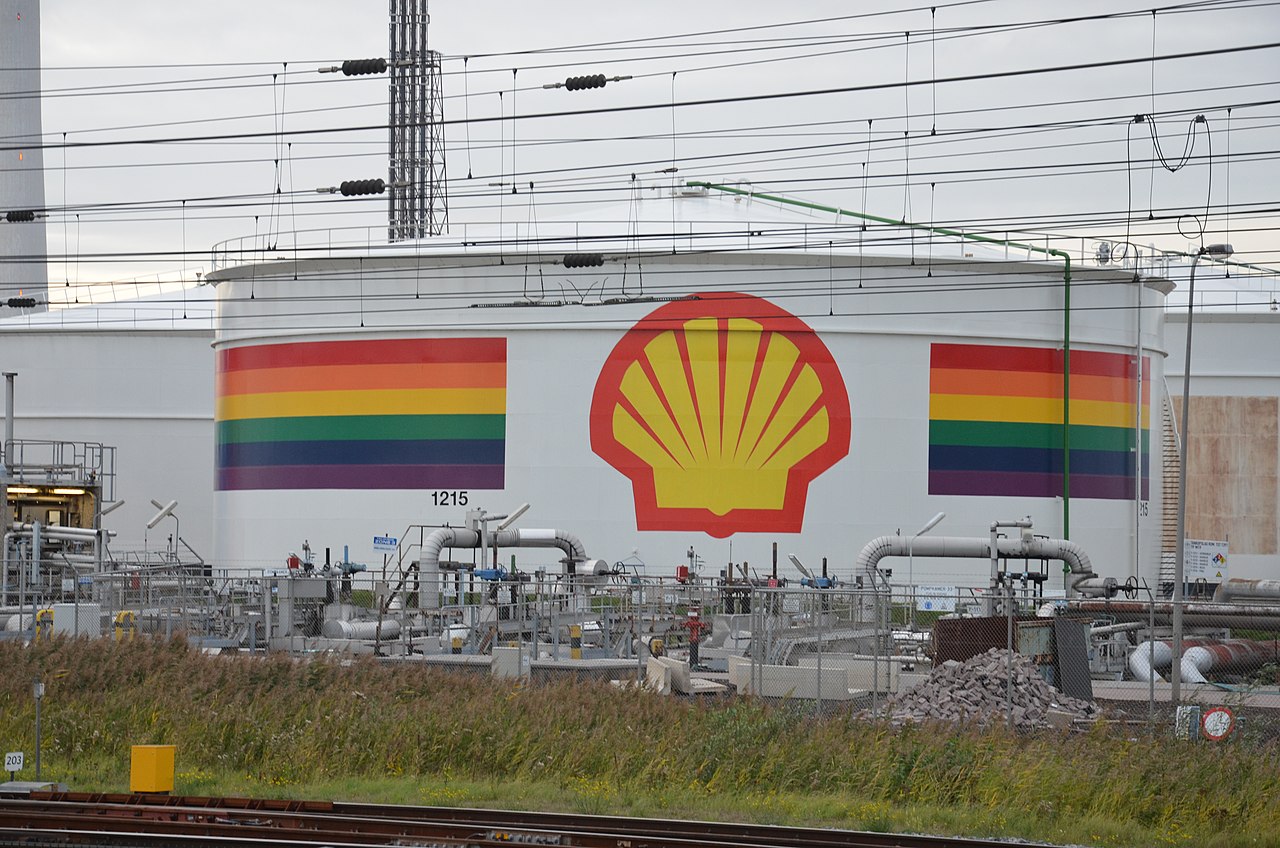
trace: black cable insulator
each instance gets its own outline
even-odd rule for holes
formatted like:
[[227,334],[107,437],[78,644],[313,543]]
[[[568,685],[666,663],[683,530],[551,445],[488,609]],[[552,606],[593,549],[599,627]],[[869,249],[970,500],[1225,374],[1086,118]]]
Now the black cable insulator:
[[36,305],[36,299],[33,297],[12,297],[7,299],[7,306],[14,308],[34,308]]
[[343,181],[338,188],[343,196],[353,196],[377,194],[384,193],[386,185],[383,179],[367,179],[360,180]]
[[596,74],[592,75],[580,76],[566,78],[565,89],[572,91],[594,88],[604,87],[606,83],[606,78],[604,74]]
[[597,267],[604,265],[604,259],[603,254],[597,253],[586,253],[584,254],[565,254],[563,261],[564,267],[568,268]]
[[343,61],[341,68],[342,72],[345,76],[377,74],[383,73],[388,69],[387,61],[381,57],[376,59],[352,60]]
[[27,222],[31,222],[35,220],[35,212],[28,210],[14,210],[6,213],[5,220],[10,223]]

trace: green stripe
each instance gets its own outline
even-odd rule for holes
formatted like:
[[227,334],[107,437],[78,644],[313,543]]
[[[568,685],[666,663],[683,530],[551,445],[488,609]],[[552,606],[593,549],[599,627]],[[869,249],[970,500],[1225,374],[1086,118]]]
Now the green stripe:
[[[930,422],[929,444],[934,445],[956,445],[960,446],[1058,448],[1062,445],[1062,424],[1056,424],[956,421],[934,420]],[[1133,428],[1072,425],[1071,430],[1071,447],[1078,450],[1129,451],[1133,443]],[[1147,453],[1150,448],[1150,431],[1143,429],[1142,450]]]
[[505,415],[462,414],[442,415],[396,415],[283,417],[218,421],[216,428],[216,444],[286,441],[329,441],[334,440],[367,441],[406,439],[419,440],[452,439],[505,439]]

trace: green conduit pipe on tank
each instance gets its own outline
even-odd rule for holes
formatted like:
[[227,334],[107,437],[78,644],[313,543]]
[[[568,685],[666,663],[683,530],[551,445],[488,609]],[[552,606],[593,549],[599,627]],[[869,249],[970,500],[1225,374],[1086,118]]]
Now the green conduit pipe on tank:
[[1063,379],[1063,528],[1062,537],[1069,540],[1070,518],[1070,327],[1071,256],[1062,250],[968,233],[956,230],[850,211],[844,209],[702,181],[687,181],[686,186],[693,188],[701,188],[770,201],[792,206],[896,226],[900,226],[946,236],[1037,252],[1050,256],[1060,257],[1064,262],[1064,309],[1063,328],[1064,350]]

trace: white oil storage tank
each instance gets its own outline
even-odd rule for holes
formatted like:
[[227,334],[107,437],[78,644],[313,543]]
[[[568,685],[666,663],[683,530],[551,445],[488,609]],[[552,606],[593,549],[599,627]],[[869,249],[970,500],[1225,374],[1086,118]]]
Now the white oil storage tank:
[[[1099,575],[1156,577],[1159,561],[1164,280],[1150,273],[1077,266],[1059,251],[871,220],[719,186],[693,185],[562,221],[453,227],[451,234],[419,242],[346,249],[328,232],[263,262],[246,239],[215,250],[217,303],[215,558],[228,567],[275,559],[307,538],[313,547],[351,545],[355,556],[370,557],[373,536],[397,536],[411,525],[461,524],[468,508],[502,512],[528,501],[528,524],[575,532],[592,558],[640,560],[650,573],[668,574],[692,559],[714,573],[731,561],[765,572],[774,547],[815,564],[823,558],[846,580],[858,549],[871,538],[915,527],[944,510],[947,535],[986,536],[992,520],[1032,518],[1035,533],[1072,539],[1088,551]],[[915,570],[964,586],[986,580],[984,562],[915,562]],[[553,562],[548,552],[518,553],[519,565]]]

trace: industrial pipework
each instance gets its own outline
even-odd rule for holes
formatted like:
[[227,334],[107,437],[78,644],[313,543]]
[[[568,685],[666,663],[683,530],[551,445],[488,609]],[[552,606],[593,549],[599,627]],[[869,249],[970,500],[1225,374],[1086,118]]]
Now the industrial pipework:
[[[1100,578],[1094,573],[1089,557],[1080,546],[1068,540],[1037,537],[1030,534],[1031,523],[1028,519],[1010,522],[992,522],[990,538],[921,536],[912,538],[895,535],[877,537],[866,544],[856,558],[855,571],[875,574],[878,561],[889,556],[923,556],[992,559],[992,588],[997,582],[996,563],[999,558],[1031,558],[1052,559],[1064,562],[1070,570],[1066,588],[1068,597],[1113,597],[1120,587],[1114,578]],[[1016,538],[998,537],[997,532],[1000,527],[1018,527],[1024,531]]]
[[[553,529],[507,529],[489,532],[486,547],[555,547],[564,551],[571,570],[578,564],[589,562],[584,545],[576,536],[566,531]],[[482,548],[482,539],[480,531],[463,528],[441,528],[432,532],[423,542],[420,563],[438,565],[439,556],[444,547]]]
[[[608,565],[599,560],[589,560],[583,544],[577,536],[566,531],[554,529],[508,529],[504,526],[523,513],[522,508],[509,516],[487,516],[480,510],[468,514],[469,528],[439,528],[424,538],[419,559],[419,573],[429,575],[438,573],[440,554],[445,547],[478,548],[485,551],[494,548],[516,547],[559,548],[565,553],[566,572],[571,575],[578,573],[579,566],[584,566],[585,573],[594,575]],[[496,530],[487,530],[487,520],[506,519]],[[425,609],[429,604],[428,587],[423,584],[421,603]]]
[[[1180,680],[1185,683],[1202,684],[1210,683],[1204,673],[1211,671],[1226,671],[1236,669],[1256,669],[1272,661],[1275,656],[1274,642],[1245,639],[1217,639],[1189,638],[1182,641],[1179,664]],[[1137,646],[1129,656],[1129,668],[1136,680],[1147,682],[1153,680],[1159,682],[1165,680],[1155,668],[1172,666],[1173,656],[1172,646],[1170,640],[1151,640]]]

